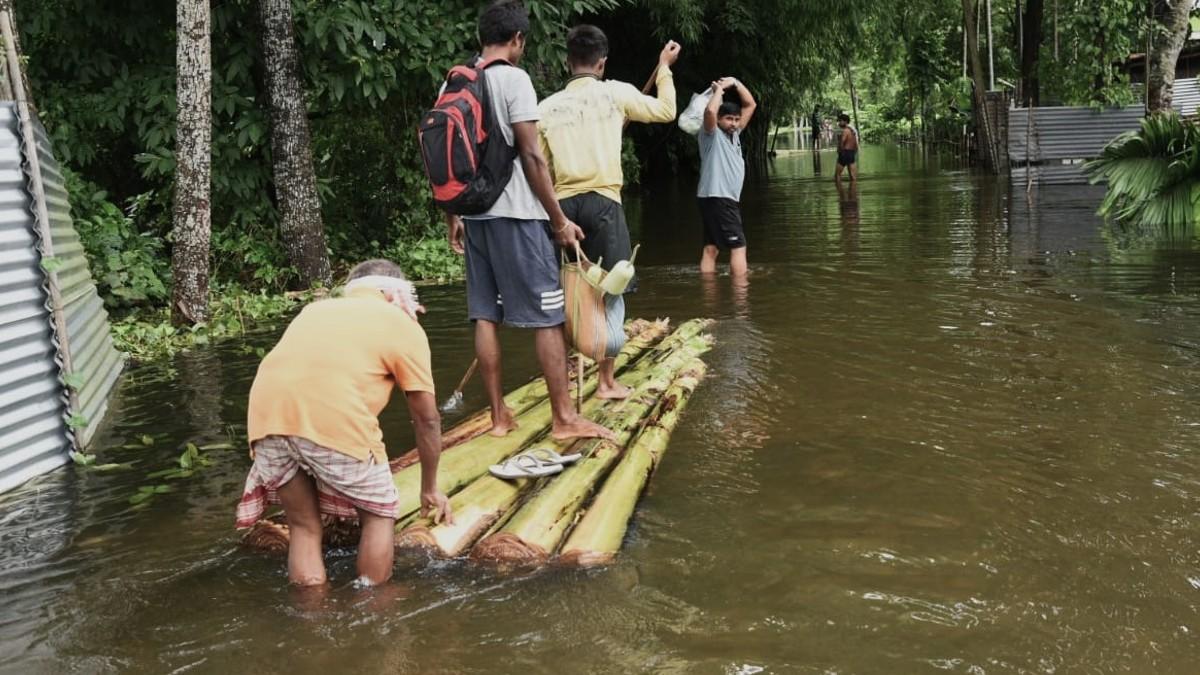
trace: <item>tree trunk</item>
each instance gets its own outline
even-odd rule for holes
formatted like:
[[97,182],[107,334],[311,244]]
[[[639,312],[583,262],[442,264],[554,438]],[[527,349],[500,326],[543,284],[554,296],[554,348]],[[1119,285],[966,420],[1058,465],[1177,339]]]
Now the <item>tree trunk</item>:
[[1043,40],[1043,30],[1044,0],[1027,0],[1023,18],[1021,66],[1022,99],[1027,107],[1037,107],[1040,103],[1040,85],[1038,69],[1040,50]]
[[1153,54],[1146,57],[1151,59],[1148,86],[1148,113],[1168,110],[1172,107],[1176,64],[1180,52],[1190,32],[1189,18],[1193,0],[1166,0],[1166,9],[1158,26],[1159,37],[1155,41],[1156,48]]
[[855,85],[853,79],[850,61],[848,59],[844,65],[851,99],[853,119],[855,128],[861,133],[858,112],[858,99]]
[[191,324],[207,320],[210,265],[211,205],[210,200],[211,128],[211,20],[208,0],[177,0],[177,96],[176,163],[172,264],[173,274],[172,319],[176,324]]
[[330,268],[311,152],[306,103],[299,76],[299,69],[294,37],[291,0],[260,0],[259,7],[262,26],[262,41],[271,112],[271,136],[275,190],[279,210],[281,239],[291,264],[298,270],[301,288],[309,288],[316,284],[331,283]]
[[997,171],[999,166],[993,139],[994,131],[991,127],[986,108],[986,86],[983,67],[980,56],[976,16],[979,0],[962,0],[968,45],[967,49],[973,88],[973,106],[980,151],[984,164],[993,171]]

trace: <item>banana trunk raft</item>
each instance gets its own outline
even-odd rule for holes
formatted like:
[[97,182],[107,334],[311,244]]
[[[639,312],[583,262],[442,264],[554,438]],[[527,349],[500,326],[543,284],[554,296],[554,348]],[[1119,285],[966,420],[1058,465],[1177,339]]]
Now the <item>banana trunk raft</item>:
[[[491,423],[487,409],[476,413],[444,433],[438,478],[440,488],[449,496],[456,523],[439,525],[419,516],[420,469],[415,449],[389,463],[399,492],[396,548],[420,549],[440,558],[468,556],[471,560],[505,564],[541,564],[554,560],[565,564],[592,565],[609,563],[618,551],[641,492],[661,458],[682,411],[706,371],[700,357],[711,348],[712,340],[705,332],[711,321],[698,319],[684,323],[672,331],[666,321],[635,320],[626,325],[629,340],[615,362],[619,378],[634,391],[625,401],[607,401],[590,397],[598,383],[594,363],[583,373],[583,414],[614,430],[615,440],[556,441],[550,436],[551,412],[545,381],[539,377],[504,396],[520,426],[501,439],[485,434]],[[550,448],[561,454],[580,453],[584,457],[554,476],[503,481],[488,474],[489,466],[532,448]],[[242,539],[247,546],[266,551],[287,551],[288,530],[281,514],[259,521]],[[356,522],[326,521],[326,545],[353,546],[358,534]]]

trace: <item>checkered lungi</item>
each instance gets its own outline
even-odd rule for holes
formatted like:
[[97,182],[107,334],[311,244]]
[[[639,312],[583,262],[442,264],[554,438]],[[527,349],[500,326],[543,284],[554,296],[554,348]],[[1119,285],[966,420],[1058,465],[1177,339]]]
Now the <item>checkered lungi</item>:
[[340,518],[358,518],[358,509],[381,516],[394,518],[398,502],[398,496],[388,464],[376,461],[372,455],[365,462],[297,436],[268,436],[253,443],[254,461],[247,478],[243,495],[237,506],[236,528],[249,528],[262,517],[267,504],[280,504],[276,491],[302,470],[313,478],[318,492],[319,509],[321,513]]

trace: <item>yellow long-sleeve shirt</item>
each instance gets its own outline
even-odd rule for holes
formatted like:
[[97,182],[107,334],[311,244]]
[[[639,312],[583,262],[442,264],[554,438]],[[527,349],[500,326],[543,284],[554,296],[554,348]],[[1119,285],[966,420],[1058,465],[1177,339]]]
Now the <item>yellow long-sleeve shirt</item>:
[[623,178],[621,167],[622,130],[626,120],[641,122],[671,122],[676,116],[676,99],[672,72],[664,65],[658,71],[656,80],[657,96],[648,96],[632,85],[617,81],[604,81],[588,76],[576,77],[563,90],[548,97],[539,104],[539,143],[553,176],[556,195],[560,200],[587,192],[595,192],[620,203]]

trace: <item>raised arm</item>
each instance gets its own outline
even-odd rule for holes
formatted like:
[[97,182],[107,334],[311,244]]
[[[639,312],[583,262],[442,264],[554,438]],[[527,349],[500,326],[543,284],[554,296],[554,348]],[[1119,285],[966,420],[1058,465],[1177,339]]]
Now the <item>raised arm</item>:
[[711,134],[717,129],[717,116],[718,110],[723,100],[723,92],[727,86],[725,78],[713,82],[711,86],[712,94],[708,103],[704,111],[703,124],[703,131],[707,134]]
[[735,88],[742,102],[740,126],[741,129],[746,129],[752,119],[757,106],[756,102],[749,90],[744,85],[741,81],[735,78],[727,78]]
[[621,88],[624,113],[628,120],[639,122],[669,122],[675,119],[676,111],[676,92],[670,67],[678,58],[680,45],[674,41],[669,41],[660,54],[657,68],[655,74],[656,96],[652,97],[639,92],[631,86]]

